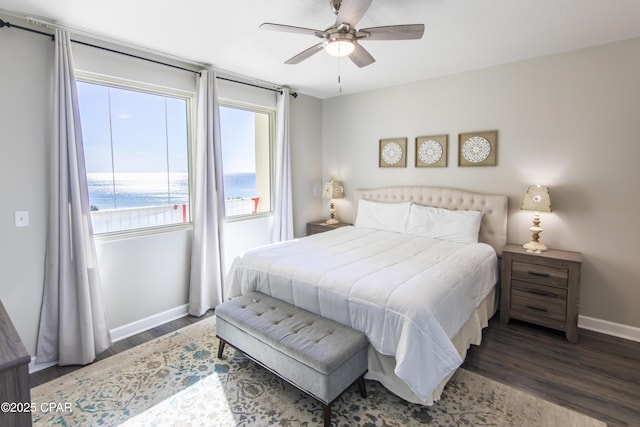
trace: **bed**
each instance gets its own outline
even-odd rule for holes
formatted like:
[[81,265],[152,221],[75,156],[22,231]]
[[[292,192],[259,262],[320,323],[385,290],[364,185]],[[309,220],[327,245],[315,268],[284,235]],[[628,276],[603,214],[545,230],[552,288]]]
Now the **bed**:
[[386,388],[407,401],[429,406],[438,400],[446,383],[462,362],[470,345],[480,343],[482,332],[496,308],[496,285],[498,281],[498,256],[506,243],[507,197],[436,187],[413,186],[354,191],[354,225],[294,240],[248,250],[234,260],[225,283],[225,298],[232,298],[247,292],[258,291],[364,332],[369,340],[369,371],[366,377],[381,382]]

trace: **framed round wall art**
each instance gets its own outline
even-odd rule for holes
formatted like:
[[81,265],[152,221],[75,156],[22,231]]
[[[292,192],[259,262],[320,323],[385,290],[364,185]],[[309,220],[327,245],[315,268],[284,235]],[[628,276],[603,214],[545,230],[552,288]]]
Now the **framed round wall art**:
[[416,137],[415,142],[415,167],[447,167],[447,157],[448,135],[437,135],[435,136],[426,136]]
[[480,132],[471,132],[459,134],[458,146],[459,150],[458,155],[458,166],[495,166],[497,157],[497,131],[482,131]]
[[381,139],[379,142],[379,167],[406,167],[406,163],[407,137],[403,138],[395,138]]

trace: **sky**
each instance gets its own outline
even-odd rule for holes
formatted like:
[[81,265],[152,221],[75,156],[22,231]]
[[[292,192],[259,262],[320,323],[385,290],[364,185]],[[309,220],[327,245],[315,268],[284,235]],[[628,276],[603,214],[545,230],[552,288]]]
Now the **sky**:
[[[78,86],[87,173],[99,173],[112,172],[112,162],[115,173],[148,172],[188,172],[187,129],[187,101],[183,99],[110,87],[79,81]],[[254,112],[230,107],[220,107],[221,128],[224,174],[255,172],[255,127]]]
[[241,109],[221,106],[220,110],[221,132],[224,170],[224,174],[245,173],[255,173],[255,113],[254,112]]
[[116,172],[188,172],[188,160],[186,140],[187,130],[186,100],[147,93],[121,89],[83,82],[78,82],[78,92],[81,114],[87,172],[112,172],[112,159],[111,155],[113,147],[113,167]]

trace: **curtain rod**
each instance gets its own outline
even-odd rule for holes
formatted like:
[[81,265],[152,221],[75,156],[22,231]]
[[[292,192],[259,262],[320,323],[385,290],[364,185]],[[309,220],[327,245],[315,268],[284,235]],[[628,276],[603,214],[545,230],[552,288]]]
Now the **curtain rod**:
[[[72,39],[71,42],[82,45],[110,52],[161,65],[189,72],[200,75],[200,71],[193,70],[183,67],[144,57],[113,49],[93,44]],[[14,28],[50,37],[52,40],[56,37],[53,33],[49,33],[13,24],[7,21],[0,19],[0,27]],[[282,88],[271,88],[241,81],[225,77],[215,77],[218,79],[245,85],[261,89],[273,91],[282,94]],[[291,96],[297,98],[297,92],[290,92]]]
[[[217,76],[215,77],[218,79],[241,84],[267,90],[273,91],[282,94],[282,89],[275,88],[271,88],[250,83],[240,81],[225,77]],[[298,94],[295,92],[290,92],[290,94],[293,98],[297,98]]]

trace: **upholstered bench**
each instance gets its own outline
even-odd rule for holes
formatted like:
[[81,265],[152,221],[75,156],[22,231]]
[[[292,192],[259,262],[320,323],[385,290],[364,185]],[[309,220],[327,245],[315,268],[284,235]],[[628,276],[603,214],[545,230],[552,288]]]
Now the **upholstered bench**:
[[218,358],[222,358],[225,343],[231,345],[259,364],[322,403],[324,424],[329,427],[331,420],[331,403],[352,384],[357,382],[362,396],[366,397],[364,375],[367,370],[367,353],[368,343],[364,334],[351,328],[263,294],[252,292],[225,302],[215,308],[217,336],[220,340]]

